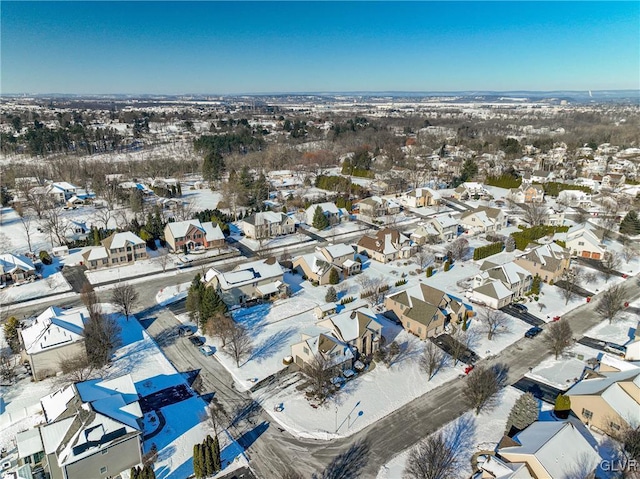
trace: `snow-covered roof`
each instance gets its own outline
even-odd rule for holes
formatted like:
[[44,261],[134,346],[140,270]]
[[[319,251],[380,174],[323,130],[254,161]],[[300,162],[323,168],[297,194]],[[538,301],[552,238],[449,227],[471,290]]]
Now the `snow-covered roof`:
[[282,283],[278,281],[274,282],[272,282],[262,285],[260,285],[256,288],[261,294],[266,295],[277,293]]
[[135,245],[142,244],[146,242],[133,233],[128,231],[125,232],[120,232],[113,235],[110,247],[111,249],[116,248],[124,248],[127,243],[131,243]]
[[349,254],[353,255],[354,253],[353,247],[346,244],[340,243],[338,244],[330,245],[323,248],[330,254],[331,258],[335,258]]
[[514,293],[506,287],[501,281],[497,280],[490,280],[484,284],[473,289],[474,293],[479,293],[494,299],[501,300],[510,296]]
[[174,238],[181,238],[186,236],[187,232],[191,226],[193,226],[203,231],[204,231],[202,225],[199,220],[195,219],[193,220],[184,221],[178,222],[172,222],[167,224],[167,226],[171,232]]
[[42,440],[38,429],[34,428],[16,434],[16,440],[18,451],[18,458],[25,458],[44,450]]
[[263,260],[259,260],[239,265],[229,272],[221,272],[212,267],[205,275],[205,281],[209,282],[215,277],[219,279],[220,287],[224,290],[271,278],[280,279],[283,274],[283,270],[274,257]]
[[520,445],[504,447],[499,450],[500,454],[508,459],[509,453],[521,455],[533,455],[551,478],[558,478],[565,477],[569,472],[577,470],[594,470],[600,461],[600,457],[587,440],[571,422],[549,421],[539,421],[532,424],[512,438]]
[[[636,397],[635,399],[616,382],[606,389],[601,395],[602,399],[605,400],[614,411],[629,424],[635,425],[640,423],[640,397]],[[638,376],[635,377],[634,382],[638,380]]]
[[66,387],[55,391],[55,392],[41,398],[40,402],[47,422],[55,421],[67,408],[68,403],[75,397],[75,393],[72,387]]
[[209,242],[224,239],[224,235],[218,223],[213,224],[212,222],[206,222],[201,224],[201,225],[205,232],[205,239]]
[[346,311],[331,317],[323,321],[322,325],[331,326],[332,333],[337,333],[343,341],[347,342],[355,340],[361,336],[366,328],[372,331],[381,332],[382,326],[376,318],[376,314],[368,308],[361,308],[353,311]]
[[81,307],[65,310],[55,307],[50,307],[38,316],[36,320],[28,327],[20,331],[24,342],[27,354],[35,354],[51,348],[55,348],[63,346],[79,341],[83,339],[84,323],[89,317],[89,313],[86,307]]
[[0,273],[11,273],[18,269],[26,271],[35,271],[35,268],[31,260],[24,256],[7,253],[5,254],[0,254]]
[[83,256],[86,261],[95,261],[108,258],[108,254],[106,248],[102,246],[98,246],[100,247],[95,247],[84,253],[83,252]]
[[51,185],[52,187],[63,191],[74,191],[78,188],[77,187],[67,182],[56,182]]

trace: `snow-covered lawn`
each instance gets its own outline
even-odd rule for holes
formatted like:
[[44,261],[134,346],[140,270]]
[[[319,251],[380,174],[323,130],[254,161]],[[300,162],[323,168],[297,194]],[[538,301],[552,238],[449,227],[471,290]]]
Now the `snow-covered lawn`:
[[542,362],[525,375],[533,379],[563,390],[573,386],[581,377],[584,369],[587,365],[587,360],[594,358],[598,358],[602,353],[586,346],[576,343],[556,359],[553,357]]
[[286,235],[268,239],[263,241],[261,246],[259,241],[242,236],[241,236],[238,241],[253,251],[258,251],[264,249],[269,249],[283,247],[290,245],[295,245],[305,243],[312,241],[311,237],[298,233]]
[[[468,412],[454,422],[447,425],[444,429],[450,428],[457,424],[464,424],[464,441],[473,446],[464,451],[462,461],[469,468],[459,477],[469,477],[472,472],[470,465],[472,456],[479,451],[493,450],[503,436],[507,418],[510,410],[515,402],[522,392],[512,387],[508,387],[501,392],[499,405],[491,410],[483,411],[477,416],[472,412]],[[396,479],[402,477],[410,449],[403,452],[381,467],[376,479]]]
[[[611,323],[604,321],[587,331],[586,336],[607,342],[612,342],[621,345],[625,345],[634,340],[634,335],[638,326],[638,314],[631,312],[623,311],[617,319]],[[640,306],[640,301],[638,301],[631,305]]]
[[308,229],[313,232],[326,239],[330,241],[333,236],[345,235],[350,233],[361,232],[364,234],[369,228],[369,227],[360,223],[355,222],[347,221],[335,225],[329,228],[322,230],[318,230],[309,225]]
[[23,300],[39,298],[39,297],[71,291],[71,287],[60,271],[49,275],[45,278],[29,283],[25,283],[6,287],[0,291],[0,303],[10,303]]

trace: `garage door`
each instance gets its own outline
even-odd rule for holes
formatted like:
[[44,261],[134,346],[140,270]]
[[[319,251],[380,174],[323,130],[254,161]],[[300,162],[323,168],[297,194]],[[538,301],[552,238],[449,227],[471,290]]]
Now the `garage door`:
[[582,257],[589,258],[591,257],[590,252],[586,251],[583,251],[582,253]]
[[600,253],[594,253],[596,252],[592,253],[591,258],[594,259],[601,259],[601,257]]

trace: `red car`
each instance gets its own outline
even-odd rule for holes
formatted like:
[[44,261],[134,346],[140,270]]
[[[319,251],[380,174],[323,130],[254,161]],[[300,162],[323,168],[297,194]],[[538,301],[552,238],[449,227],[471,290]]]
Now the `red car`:
[[552,321],[555,322],[560,320],[562,318],[559,316],[555,316]]
[[467,365],[464,370],[464,372],[467,376],[474,368],[474,365]]

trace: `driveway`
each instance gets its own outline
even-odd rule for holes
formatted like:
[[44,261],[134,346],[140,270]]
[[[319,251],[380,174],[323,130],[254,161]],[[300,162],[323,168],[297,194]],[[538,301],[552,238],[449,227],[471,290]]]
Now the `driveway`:
[[563,280],[559,280],[553,284],[559,288],[566,289],[572,289],[573,293],[579,296],[585,297],[590,297],[595,294],[579,286],[575,285],[571,288],[567,282]]
[[73,291],[77,293],[81,293],[84,286],[87,285],[92,290],[94,289],[84,274],[87,269],[86,266],[67,266],[62,269],[63,276],[67,281],[71,287]]
[[434,338],[430,338],[430,340],[444,351],[451,356],[454,356],[451,351],[463,351],[459,356],[457,360],[465,364],[473,364],[479,360],[479,356],[473,351],[460,343],[448,334],[443,334]]
[[[577,257],[573,259],[579,263],[602,272],[607,272],[607,268],[604,266],[600,260],[591,259],[589,258]],[[611,270],[610,272],[612,276],[617,276],[622,277],[626,274],[618,271]]]
[[523,312],[516,308],[511,305],[508,305],[500,309],[505,313],[511,316],[521,320],[533,326],[541,326],[545,324],[543,320],[535,316],[528,312]]
[[144,397],[139,400],[140,407],[143,414],[145,414],[150,411],[157,410],[170,405],[189,399],[193,394],[185,384],[179,384],[179,385],[164,389]]

